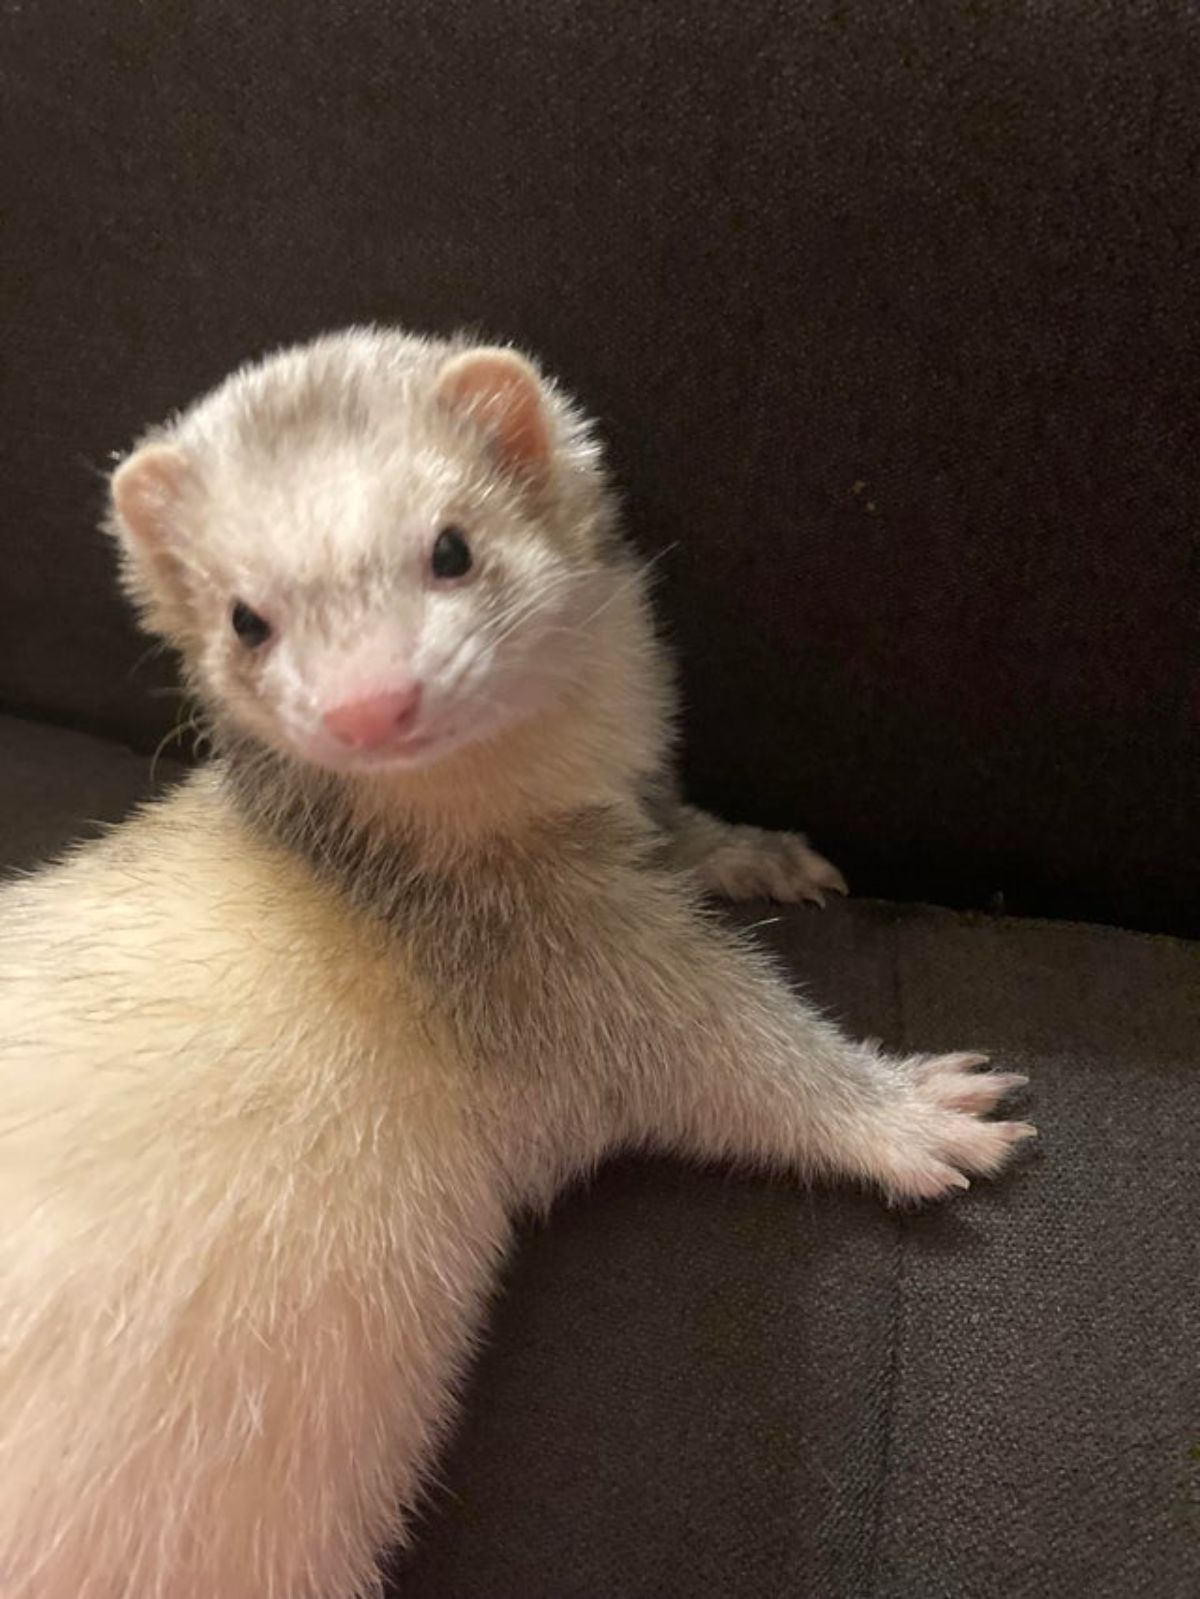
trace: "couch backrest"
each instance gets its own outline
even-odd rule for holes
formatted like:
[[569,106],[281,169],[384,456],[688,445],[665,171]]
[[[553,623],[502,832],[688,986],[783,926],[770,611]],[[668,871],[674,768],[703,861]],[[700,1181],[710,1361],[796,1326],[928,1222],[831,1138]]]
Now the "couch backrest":
[[445,331],[465,322],[534,346],[602,418],[637,537],[663,559],[663,601],[683,656],[692,790],[735,816],[806,825],[864,888],[1177,927],[1195,926],[1198,741],[1196,680],[1200,16],[1191,5],[850,3],[432,0],[412,5],[54,3],[5,8],[0,30],[8,124],[0,166],[5,322],[0,414],[6,457],[0,592],[0,694],[9,706],[152,744],[170,722],[172,702],[124,616],[94,522],[109,454],[258,349],[362,318]]

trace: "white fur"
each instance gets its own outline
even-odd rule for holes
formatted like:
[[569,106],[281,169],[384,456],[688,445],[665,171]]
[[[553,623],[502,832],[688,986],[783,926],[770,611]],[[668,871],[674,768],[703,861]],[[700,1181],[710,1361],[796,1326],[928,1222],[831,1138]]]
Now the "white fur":
[[839,870],[810,847],[804,835],[787,832],[771,832],[757,827],[729,825],[691,806],[680,807],[674,853],[678,865],[694,869],[704,886],[717,895],[736,902],[765,897],[786,903],[804,901],[824,906],[826,892],[845,894],[848,886]]
[[[192,480],[171,511],[169,560],[127,544],[134,597],[177,645],[226,742],[224,760],[98,843],[0,893],[0,1586],[1,1599],[347,1599],[370,1592],[443,1430],[514,1217],[619,1146],[643,1144],[873,1182],[895,1199],[940,1195],[1002,1165],[1027,1126],[979,1119],[1020,1079],[977,1072],[978,1056],[894,1061],[844,1038],[785,989],[761,955],[711,922],[689,877],[671,866],[637,796],[668,746],[669,675],[653,635],[640,576],[603,555],[603,480],[564,404],[546,393],[558,450],[538,503],[480,464],[477,439],[426,433],[413,357],[428,386],[447,350],[357,334],[238,378],[174,429]],[[351,660],[378,674],[388,616],[408,615],[395,648],[438,633],[416,558],[449,502],[429,485],[476,480],[475,525],[517,590],[554,559],[589,593],[551,663],[534,595],[527,642],[480,642],[496,681],[512,676],[511,710],[415,769],[352,769],[318,779],[299,757],[311,732],[301,707]],[[275,669],[246,673],[227,637],[231,595],[272,608],[280,630]],[[366,394],[339,438],[322,406],[362,366]],[[294,487],[297,438],[324,458],[309,495]],[[481,608],[440,639],[451,654],[490,624]],[[363,418],[397,409],[395,461]],[[398,527],[399,564],[386,561],[386,526]]]
[[58,870],[6,891],[3,948],[4,1103],[0,1124],[4,1359],[0,1369],[0,1590],[6,1598],[232,1599],[356,1593],[372,1581],[374,1552],[398,1530],[397,1514],[444,1419],[446,1395],[507,1236],[503,1181],[472,1127],[469,1082],[384,939],[316,891],[308,875],[230,826],[211,783],[202,780]]

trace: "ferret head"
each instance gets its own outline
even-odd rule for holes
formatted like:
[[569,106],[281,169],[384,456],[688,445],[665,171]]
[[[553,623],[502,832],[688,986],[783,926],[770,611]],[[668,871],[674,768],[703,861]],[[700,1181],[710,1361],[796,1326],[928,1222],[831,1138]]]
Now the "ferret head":
[[179,648],[192,686],[216,718],[272,748],[327,769],[369,772],[427,766],[466,744],[494,737],[561,700],[595,651],[588,646],[600,612],[628,575],[613,539],[598,455],[579,416],[525,359],[506,349],[435,344],[397,334],[352,332],[276,356],[240,372],[134,451],[113,474],[111,526],[121,544],[124,580],[147,627]]

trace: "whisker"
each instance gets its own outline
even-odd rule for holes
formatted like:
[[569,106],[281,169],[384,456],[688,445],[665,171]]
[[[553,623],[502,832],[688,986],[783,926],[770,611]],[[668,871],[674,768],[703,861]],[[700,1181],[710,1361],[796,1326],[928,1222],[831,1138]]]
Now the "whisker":
[[156,780],[159,761],[166,747],[174,740],[181,740],[190,732],[202,733],[198,708],[193,708],[188,715],[176,723],[159,741],[151,757],[149,775],[150,783],[152,787]]

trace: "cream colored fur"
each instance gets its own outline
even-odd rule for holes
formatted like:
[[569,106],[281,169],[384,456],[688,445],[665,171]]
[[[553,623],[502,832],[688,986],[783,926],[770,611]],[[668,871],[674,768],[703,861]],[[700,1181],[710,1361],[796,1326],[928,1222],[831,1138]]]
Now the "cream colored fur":
[[[642,801],[670,738],[669,674],[653,634],[640,571],[606,553],[601,479],[580,433],[575,468],[562,461],[572,421],[549,390],[558,489],[496,486],[496,549],[541,529],[554,551],[577,545],[586,608],[555,614],[572,634],[571,669],[519,711],[429,763],[398,769],[317,771],[298,755],[299,717],[333,650],[343,663],[368,623],[348,629],[347,598],[322,593],[312,532],[295,536],[316,589],[308,610],[292,599],[297,645],[284,673],[238,660],[225,633],[231,582],[288,570],[279,530],[270,560],[239,550],[229,525],[229,504],[262,519],[280,485],[255,502],[252,452],[226,502],[219,538],[195,507],[246,444],[228,389],[166,437],[185,452],[194,543],[153,568],[120,518],[130,589],[180,650],[212,718],[218,757],[209,768],[102,840],[0,893],[0,1599],[351,1599],[372,1589],[454,1408],[454,1392],[516,1216],[613,1151],[634,1145],[738,1159],[803,1176],[844,1174],[898,1200],[936,1196],[997,1169],[1030,1128],[978,1118],[1021,1079],[976,1071],[980,1057],[891,1059],[850,1042],[787,990],[755,948],[722,929],[705,909],[680,857],[702,871],[725,840],[719,823],[684,819],[666,836]],[[285,357],[270,395],[276,458],[288,435],[288,399],[326,355]],[[374,383],[387,336],[350,335],[344,357]],[[447,351],[401,340],[433,382]],[[305,392],[305,440],[323,424],[320,395]],[[819,856],[800,864],[815,887],[838,887]],[[427,480],[446,470],[424,428]],[[348,564],[327,553],[329,588]],[[480,448],[468,430],[451,453]],[[537,674],[540,644],[520,658]]]

